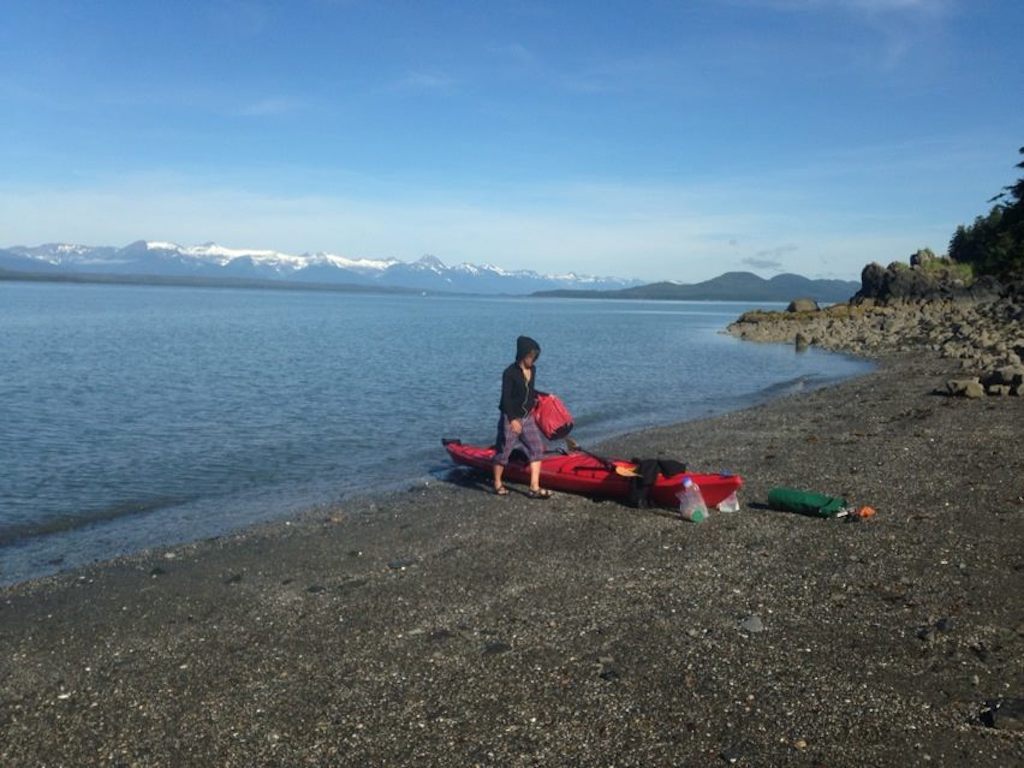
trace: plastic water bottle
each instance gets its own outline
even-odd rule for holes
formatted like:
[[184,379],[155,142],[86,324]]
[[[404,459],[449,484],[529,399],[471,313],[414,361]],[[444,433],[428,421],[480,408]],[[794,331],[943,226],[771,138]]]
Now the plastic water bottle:
[[683,480],[682,490],[677,495],[679,502],[679,515],[682,519],[694,522],[702,522],[708,517],[708,510],[698,485],[691,478],[687,477]]

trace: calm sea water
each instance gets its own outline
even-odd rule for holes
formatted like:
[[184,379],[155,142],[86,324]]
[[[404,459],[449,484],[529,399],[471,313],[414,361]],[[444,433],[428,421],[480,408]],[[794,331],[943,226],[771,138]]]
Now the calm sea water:
[[10,583],[124,553],[212,536],[355,494],[398,487],[442,473],[448,465],[440,437],[492,442],[502,370],[514,357],[516,335],[526,333],[541,342],[538,386],[561,395],[576,417],[575,438],[587,445],[618,433],[733,409],[777,392],[821,384],[868,370],[865,363],[812,350],[798,355],[789,346],[743,343],[720,333],[748,304],[627,302],[501,298],[354,295],[337,293],[0,282],[0,583]]

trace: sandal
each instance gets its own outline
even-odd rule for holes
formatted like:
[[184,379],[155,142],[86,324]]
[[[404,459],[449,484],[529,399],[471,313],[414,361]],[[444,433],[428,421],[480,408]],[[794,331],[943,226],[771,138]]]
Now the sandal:
[[493,493],[498,496],[505,496],[509,495],[509,490],[505,486],[501,486],[494,489]]
[[530,489],[526,494],[529,499],[546,500],[551,498],[552,494],[547,489]]

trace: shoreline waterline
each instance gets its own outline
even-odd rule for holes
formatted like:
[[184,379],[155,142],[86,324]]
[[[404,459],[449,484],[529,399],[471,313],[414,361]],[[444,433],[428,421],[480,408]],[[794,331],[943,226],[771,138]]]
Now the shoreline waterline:
[[[262,493],[247,506],[245,499],[220,500],[216,498],[180,503],[173,499],[148,504],[126,503],[108,516],[98,514],[97,519],[54,525],[55,530],[0,542],[0,588],[9,587],[74,571],[188,546],[202,541],[243,536],[249,531],[288,524],[350,505],[374,505],[382,498],[442,482],[456,469],[441,449],[439,434],[436,445],[422,450],[431,455],[428,469],[393,480],[386,486],[356,488],[328,501],[296,502],[285,497],[275,500]],[[848,380],[869,375],[878,368],[878,362],[864,358],[856,358],[864,367],[861,372],[841,377],[800,376],[773,385],[734,402],[708,403],[704,412],[682,421],[648,424],[635,429],[607,432],[585,443],[596,450],[658,430],[678,428],[688,423],[707,420],[757,407],[775,400],[837,386]],[[196,510],[233,508],[240,506],[246,509],[246,519],[222,517],[223,529],[194,536],[180,536],[173,532],[184,530]],[[152,534],[148,529],[141,537],[132,538],[131,526],[141,516],[169,513],[160,529],[168,538],[155,542],[146,539]],[[94,557],[91,553],[104,548],[104,542],[109,542],[110,556]],[[252,517],[252,503],[267,509],[266,515]],[[730,469],[723,467],[703,467],[708,471]],[[582,429],[576,428],[573,437],[580,437]],[[548,443],[555,450],[561,441]],[[832,352],[830,356],[851,356]]]
[[[0,438],[20,447],[0,459],[0,581],[10,583],[140,550],[216,536],[374,492],[429,480],[445,467],[439,438],[453,436],[472,443],[490,442],[499,372],[507,362],[505,317],[511,308],[521,324],[542,339],[541,386],[566,398],[577,418],[576,434],[586,446],[644,428],[699,418],[756,403],[788,388],[817,386],[871,369],[870,364],[844,355],[743,343],[722,332],[744,304],[696,302],[613,302],[470,298],[374,297],[163,288],[39,286],[12,293],[0,316],[11,330],[0,343],[20,377],[9,382],[11,418],[0,424]],[[425,382],[420,372],[441,354],[451,374]],[[50,312],[55,300],[65,314]]]
[[[0,545],[0,588],[11,587],[69,571],[159,551],[170,550],[203,541],[245,535],[247,530],[296,520],[351,504],[374,504],[377,498],[442,481],[455,468],[440,448],[440,439],[450,435],[438,435],[436,446],[425,447],[422,453],[430,453],[431,459],[421,463],[423,471],[396,478],[384,485],[355,487],[330,501],[301,502],[260,492],[250,500],[233,497],[228,500],[209,499],[180,503],[176,499],[149,503],[127,503],[107,514],[99,513],[92,520],[61,520],[48,524],[52,529],[29,532],[29,536],[15,536]],[[877,366],[864,358],[864,371],[839,378],[799,377],[773,385],[738,401],[711,403],[699,414],[680,422],[650,423],[631,430],[607,432],[587,441],[587,445],[600,450],[603,445],[656,429],[667,429],[757,407],[773,399],[835,386],[849,379],[869,375]],[[200,514],[215,511],[219,516],[217,526],[205,526],[204,534],[183,537],[173,532],[186,529]],[[136,535],[132,528],[142,517],[165,515],[157,531],[165,530],[165,539],[153,541],[153,528],[147,527]],[[224,516],[224,508],[245,510],[244,516]],[[550,442],[551,449],[556,450],[561,441]],[[253,514],[253,507],[265,510],[262,514]],[[576,429],[572,435],[579,438],[582,429]]]

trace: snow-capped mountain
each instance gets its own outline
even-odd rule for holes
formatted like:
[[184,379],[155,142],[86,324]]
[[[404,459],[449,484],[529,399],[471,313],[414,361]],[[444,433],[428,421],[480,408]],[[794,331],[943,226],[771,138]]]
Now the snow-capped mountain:
[[362,259],[322,252],[294,255],[271,250],[229,248],[212,243],[190,246],[161,241],[138,241],[121,248],[54,243],[30,247],[14,246],[0,252],[0,268],[24,272],[116,274],[131,275],[250,278],[312,283],[371,285],[439,291],[523,294],[535,291],[563,288],[617,289],[640,285],[638,280],[569,274],[548,275],[529,270],[509,271],[493,265],[463,264],[448,266],[435,256],[427,255],[412,263],[393,259]]

